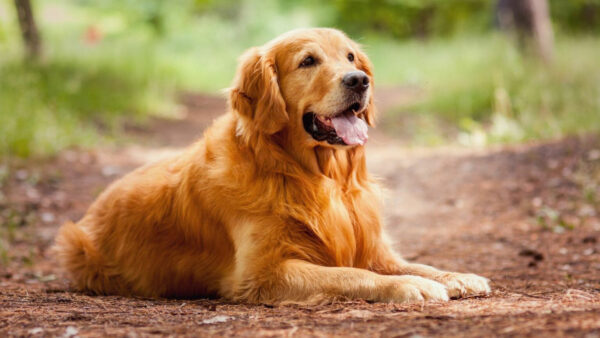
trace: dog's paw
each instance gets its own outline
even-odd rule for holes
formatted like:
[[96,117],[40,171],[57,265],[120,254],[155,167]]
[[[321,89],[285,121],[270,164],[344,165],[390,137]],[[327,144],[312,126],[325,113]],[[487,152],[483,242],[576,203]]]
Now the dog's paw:
[[436,278],[436,280],[445,285],[447,289],[448,295],[452,298],[456,298],[474,295],[480,295],[489,294],[491,291],[488,279],[474,274],[448,272],[443,274],[440,278]]
[[444,285],[435,281],[417,276],[407,275],[403,276],[394,276],[394,286],[393,295],[391,301],[401,303],[407,303],[429,301],[445,301],[449,300],[448,293]]

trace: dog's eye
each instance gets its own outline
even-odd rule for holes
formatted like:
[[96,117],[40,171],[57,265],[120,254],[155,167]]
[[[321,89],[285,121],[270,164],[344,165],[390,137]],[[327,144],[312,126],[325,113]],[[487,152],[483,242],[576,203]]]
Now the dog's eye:
[[351,62],[353,62],[355,58],[353,53],[349,53],[347,56],[348,60]]
[[315,60],[312,56],[308,56],[300,63],[299,67],[307,67],[311,66],[315,64]]

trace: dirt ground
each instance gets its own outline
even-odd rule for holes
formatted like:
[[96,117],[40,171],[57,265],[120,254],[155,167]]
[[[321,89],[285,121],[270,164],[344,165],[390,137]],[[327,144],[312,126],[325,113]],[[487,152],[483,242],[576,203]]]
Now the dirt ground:
[[[387,228],[399,251],[412,260],[450,270],[478,273],[491,279],[493,291],[489,296],[413,305],[375,304],[360,301],[344,302],[323,306],[284,306],[278,307],[235,304],[220,300],[172,300],[92,296],[71,292],[68,283],[48,252],[59,224],[68,219],[77,220],[89,204],[107,184],[137,166],[178,150],[198,137],[209,122],[226,108],[223,99],[198,95],[182,95],[185,115],[179,120],[153,120],[146,128],[130,127],[131,141],[124,146],[86,151],[69,149],[51,160],[14,163],[0,166],[0,323],[0,336],[149,336],[153,335],[286,336],[492,336],[567,336],[600,337],[600,141],[592,135],[543,143],[480,149],[449,147],[431,149],[411,148],[401,143],[399,135],[372,131],[368,147],[369,168],[387,188],[386,208]],[[379,91],[380,110],[384,111],[404,100],[397,90]]]

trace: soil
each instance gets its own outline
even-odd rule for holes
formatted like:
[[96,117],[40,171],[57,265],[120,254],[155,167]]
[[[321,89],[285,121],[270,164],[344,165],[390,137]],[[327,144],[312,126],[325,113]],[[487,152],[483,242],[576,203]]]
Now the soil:
[[[48,251],[58,227],[63,221],[79,219],[98,193],[113,180],[139,165],[177,151],[200,136],[204,128],[226,108],[225,101],[219,97],[185,94],[181,99],[184,109],[180,119],[154,119],[144,127],[130,127],[131,142],[119,147],[64,151],[53,159],[24,161],[0,166],[0,336],[149,336],[153,335],[286,336],[491,336],[600,336],[600,140],[591,135],[538,143],[477,149],[452,146],[430,149],[409,147],[401,142],[401,135],[372,130],[367,152],[370,171],[380,177],[387,191],[385,212],[388,232],[397,249],[409,259],[453,271],[473,272],[491,278],[492,295],[443,302],[405,305],[350,301],[321,306],[269,306],[237,304],[218,299],[174,300],[92,296],[71,291],[68,282]],[[379,110],[384,111],[406,99],[397,89],[379,91]],[[390,122],[392,118],[384,116],[381,125]]]

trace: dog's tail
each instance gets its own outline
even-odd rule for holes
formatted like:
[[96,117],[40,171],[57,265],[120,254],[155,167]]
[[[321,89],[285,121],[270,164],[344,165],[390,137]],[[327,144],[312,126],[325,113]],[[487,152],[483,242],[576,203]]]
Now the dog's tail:
[[120,293],[120,284],[114,273],[110,273],[110,269],[97,249],[90,237],[81,226],[69,221],[61,226],[58,233],[53,250],[60,264],[70,275],[75,288],[80,291],[86,291],[98,294],[111,294]]

